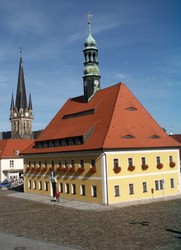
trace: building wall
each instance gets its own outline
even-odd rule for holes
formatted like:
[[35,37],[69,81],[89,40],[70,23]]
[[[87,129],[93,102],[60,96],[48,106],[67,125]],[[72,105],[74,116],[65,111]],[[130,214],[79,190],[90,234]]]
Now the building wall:
[[[102,203],[102,188],[101,167],[101,163],[100,152],[89,152],[86,154],[81,153],[67,154],[62,154],[42,155],[25,158],[25,192],[53,196],[53,185],[51,179],[52,173],[56,183],[56,187],[61,193],[61,197],[64,198],[73,199],[98,203]],[[68,169],[66,172],[56,170],[60,166],[59,161],[63,162],[62,163],[62,167],[65,167],[65,160],[68,164]],[[90,163],[93,158],[95,160],[96,170],[95,174],[90,172],[92,167]],[[79,172],[80,164],[80,160],[84,160],[84,173]],[[75,171],[71,173],[71,160],[74,160],[75,164]],[[36,170],[41,164],[41,169],[37,174]],[[73,186],[74,184],[77,192],[73,193]],[[54,162],[54,169],[51,169],[52,165],[52,159]],[[85,185],[85,194],[84,196],[83,189],[83,185]],[[67,192],[67,185],[69,185],[69,192]],[[93,188],[96,193],[93,194]],[[34,165],[35,165],[35,169],[33,170]],[[45,162],[46,160],[47,166],[46,166]]]
[[[56,188],[61,192],[61,197],[64,198],[106,204],[111,204],[129,201],[163,197],[178,194],[180,191],[179,154],[179,150],[151,150],[135,151],[111,151],[103,153],[101,151],[60,154],[25,156],[25,192],[53,196],[53,187],[52,180],[55,181]],[[58,171],[59,161],[63,162],[61,167],[65,167],[65,160],[68,164],[68,169],[66,172]],[[118,159],[118,165],[122,168],[119,173],[114,173],[114,159]],[[128,170],[128,158],[132,158],[132,161],[135,168],[132,172]],[[145,156],[146,164],[148,165],[148,169],[142,171],[141,164],[142,166],[141,158]],[[96,168],[96,173],[90,173],[91,167],[92,167],[90,163],[93,158],[95,160]],[[160,157],[160,161],[164,167],[158,170],[157,165],[156,157]],[[84,172],[80,174],[79,169],[81,160],[84,160]],[[172,160],[177,164],[172,169],[169,165],[169,157],[172,156]],[[75,172],[70,172],[71,164],[71,160],[75,160]],[[85,185],[85,195],[82,194],[82,185]],[[93,188],[96,188],[96,197],[93,196]],[[73,185],[76,189],[77,192],[73,193]],[[157,185],[158,189],[156,191],[156,181],[158,181]],[[119,189],[115,194],[115,187]],[[130,188],[134,192],[130,195]],[[143,182],[144,186],[147,189],[143,191]],[[67,192],[67,188],[69,185],[69,192]],[[55,164],[51,164],[53,160]],[[171,185],[171,178],[172,180],[172,188]],[[38,168],[40,165],[41,169]]]
[[[156,198],[174,195],[178,194],[180,191],[180,184],[179,161],[179,150],[154,150],[148,151],[144,151],[120,152],[119,151],[106,153],[106,157],[108,177],[108,196],[109,198],[108,203],[110,204],[129,201]],[[113,165],[114,159],[118,159],[119,165],[121,167],[121,171],[118,173],[114,173],[113,169],[114,167]],[[128,168],[128,158],[132,158],[135,169],[131,171]],[[141,158],[145,157],[148,168],[144,171],[141,166],[142,165]],[[158,170],[157,165],[156,157],[160,156],[160,160],[164,167]],[[173,160],[176,164],[173,168],[169,166],[169,157],[172,156]],[[143,184],[146,189],[143,190]],[[117,188],[119,190],[116,192]]]
[[23,158],[10,158],[6,159],[1,159],[1,176],[0,181],[4,181],[4,179],[9,178],[14,178],[14,176],[18,180],[21,173],[23,173],[24,163]]

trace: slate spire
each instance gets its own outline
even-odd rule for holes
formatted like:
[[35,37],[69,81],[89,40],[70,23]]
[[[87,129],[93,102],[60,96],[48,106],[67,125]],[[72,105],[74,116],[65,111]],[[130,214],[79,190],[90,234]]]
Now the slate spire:
[[22,55],[22,48],[20,51],[20,55],[19,68],[18,79],[16,95],[15,107],[19,110],[19,109],[23,109],[27,108],[27,101],[26,92],[24,76],[23,66]]
[[32,130],[33,112],[32,114],[32,104],[31,95],[29,95],[29,102],[27,105],[27,100],[25,83],[23,67],[22,54],[22,49],[20,49],[20,56],[19,67],[18,78],[16,96],[15,103],[13,93],[12,95],[10,109],[11,132],[11,138],[22,139],[27,139],[32,138],[33,135]]

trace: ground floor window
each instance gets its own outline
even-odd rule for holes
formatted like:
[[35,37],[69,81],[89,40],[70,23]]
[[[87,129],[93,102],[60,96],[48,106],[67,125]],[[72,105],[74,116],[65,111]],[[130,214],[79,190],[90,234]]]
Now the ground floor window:
[[143,182],[142,184],[143,188],[143,192],[148,192],[147,187],[147,182]]
[[85,185],[80,185],[80,190],[81,196],[85,196]]
[[48,182],[44,182],[44,190],[47,191],[48,191]]
[[28,180],[28,189],[31,189],[31,180]]
[[97,197],[97,187],[96,186],[92,186],[92,197]]
[[156,180],[155,183],[155,190],[163,190],[164,188],[164,180],[162,179],[160,180]]
[[129,193],[130,195],[134,194],[134,184],[129,184]]
[[69,194],[69,184],[67,182],[65,185],[65,193]]
[[60,193],[63,193],[63,184],[61,183],[60,182],[59,187]]
[[120,192],[119,185],[115,185],[114,188],[115,197],[120,196]]
[[42,181],[39,181],[39,190],[42,190]]
[[171,188],[174,188],[174,178],[171,178],[170,180],[170,184]]
[[33,184],[33,189],[36,189],[36,181],[34,179]]
[[76,194],[76,185],[74,184],[72,184],[72,194]]

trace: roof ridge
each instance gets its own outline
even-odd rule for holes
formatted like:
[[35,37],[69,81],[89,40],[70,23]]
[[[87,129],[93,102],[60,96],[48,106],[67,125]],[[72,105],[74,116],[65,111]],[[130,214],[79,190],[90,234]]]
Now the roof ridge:
[[112,116],[111,114],[109,125],[105,134],[104,140],[102,146],[104,148],[105,143],[107,136],[109,130],[112,122],[113,113],[115,112],[115,107],[117,100],[118,102],[118,97],[121,87],[123,84],[122,82],[119,83],[114,86],[116,86],[117,85],[119,88],[117,92],[117,96],[116,96],[114,104],[112,110]]

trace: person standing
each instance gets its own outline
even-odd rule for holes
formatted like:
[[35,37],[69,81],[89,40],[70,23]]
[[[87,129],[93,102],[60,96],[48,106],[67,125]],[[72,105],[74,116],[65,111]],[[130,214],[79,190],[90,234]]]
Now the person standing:
[[60,194],[60,193],[57,188],[55,195],[56,201],[59,202]]

